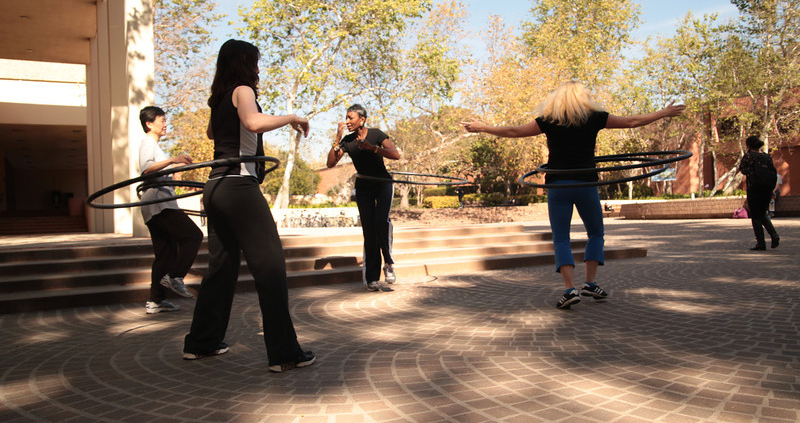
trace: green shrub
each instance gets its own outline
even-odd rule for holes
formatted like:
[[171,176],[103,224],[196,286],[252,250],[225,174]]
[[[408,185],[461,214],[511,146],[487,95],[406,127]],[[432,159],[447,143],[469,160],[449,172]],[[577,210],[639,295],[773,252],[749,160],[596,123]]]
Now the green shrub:
[[516,204],[521,205],[525,205],[533,203],[539,203],[546,202],[546,195],[526,194],[516,195],[512,196],[512,198]]
[[423,191],[423,197],[431,196],[432,197],[439,196],[443,196],[447,195],[447,187],[433,187],[429,188],[425,188]]
[[443,208],[458,208],[459,204],[458,197],[452,196],[429,196],[424,198],[423,203],[423,207],[426,208],[438,209]]

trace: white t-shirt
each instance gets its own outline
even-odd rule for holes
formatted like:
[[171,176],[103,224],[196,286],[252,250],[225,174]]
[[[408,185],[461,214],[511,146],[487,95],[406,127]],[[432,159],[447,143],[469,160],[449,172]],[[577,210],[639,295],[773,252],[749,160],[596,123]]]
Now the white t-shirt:
[[[146,134],[141,141],[139,152],[139,170],[140,174],[154,163],[170,158],[159,146],[156,140]],[[140,207],[144,221],[147,222],[154,216],[158,214],[165,209],[179,209],[177,201],[171,200]],[[141,201],[148,201],[153,199],[173,197],[175,194],[173,187],[164,186],[166,187],[152,188],[144,191],[141,196]],[[151,182],[169,180],[173,179],[171,175],[167,175],[145,182]]]

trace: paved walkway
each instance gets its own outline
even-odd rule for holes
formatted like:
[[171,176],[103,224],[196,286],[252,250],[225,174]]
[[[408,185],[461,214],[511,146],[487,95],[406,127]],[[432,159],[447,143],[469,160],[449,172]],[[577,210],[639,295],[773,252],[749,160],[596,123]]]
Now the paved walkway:
[[709,220],[641,221],[607,220],[607,245],[636,244],[650,249],[647,258],[611,261],[601,269],[600,284],[612,294],[604,304],[586,300],[567,312],[553,308],[559,294],[559,278],[550,266],[494,271],[401,281],[393,293],[368,293],[357,284],[291,289],[290,304],[302,346],[317,352],[318,364],[282,374],[269,374],[259,326],[260,313],[253,293],[237,295],[226,340],[232,347],[227,355],[195,361],[180,360],[181,345],[191,319],[192,300],[177,300],[184,311],[147,316],[141,303],[0,316],[0,421],[5,422],[545,422],[797,422],[800,418],[800,219],[775,219],[783,238],[778,250],[748,252],[752,236],[748,220]]

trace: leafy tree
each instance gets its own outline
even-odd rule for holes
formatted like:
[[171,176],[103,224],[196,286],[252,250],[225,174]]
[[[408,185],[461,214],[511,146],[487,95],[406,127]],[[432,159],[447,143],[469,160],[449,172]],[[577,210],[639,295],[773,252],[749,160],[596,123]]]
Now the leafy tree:
[[217,4],[212,0],[154,0],[155,87],[160,106],[170,113],[204,104],[210,78],[208,70],[213,63],[212,57],[203,51],[213,40],[210,30],[224,15],[214,13]]
[[751,99],[750,105],[758,112],[759,131],[768,149],[770,140],[773,136],[779,142],[791,140],[798,132],[798,116],[796,109],[797,88],[800,83],[800,0],[732,0],[742,14],[742,23],[736,30],[742,37],[744,49],[748,51],[754,60],[750,62],[750,66],[742,72],[742,84],[738,85],[740,93]]
[[[401,43],[407,30],[407,23],[423,16],[431,8],[431,2],[426,0],[393,0],[354,3],[346,0],[299,0],[291,2],[276,0],[257,0],[243,17],[247,26],[244,31],[261,48],[264,80],[270,82],[262,85],[263,94],[270,107],[282,107],[285,113],[303,114],[310,119],[319,114],[340,106],[358,95],[366,95],[387,89],[390,85],[386,81],[402,79],[398,59],[404,56]],[[276,201],[276,207],[286,207],[288,200],[289,180],[297,155],[301,139],[298,134],[291,138],[282,185]],[[440,81],[449,80],[446,75]]]
[[639,24],[639,14],[638,5],[630,0],[538,0],[532,8],[533,20],[523,24],[522,40],[532,57],[545,57],[567,77],[577,79],[592,87],[599,88],[606,86],[621,62],[621,51],[630,41],[630,34]]
[[[407,172],[443,175],[465,175],[461,166],[453,164],[459,142],[467,136],[458,123],[470,114],[468,110],[444,105],[436,114],[427,114],[397,121],[391,133],[392,138],[396,145],[401,146],[402,156],[400,160],[389,163],[392,170]],[[405,208],[409,206],[408,196],[412,186],[400,184],[396,187],[401,197],[401,207]],[[418,204],[422,201],[423,190],[424,186],[415,185]]]

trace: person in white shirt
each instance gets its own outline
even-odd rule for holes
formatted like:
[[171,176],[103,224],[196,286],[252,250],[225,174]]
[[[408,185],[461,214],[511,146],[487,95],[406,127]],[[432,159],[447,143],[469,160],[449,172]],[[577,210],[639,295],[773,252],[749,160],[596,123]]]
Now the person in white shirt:
[[[146,313],[153,314],[165,311],[177,311],[180,307],[166,299],[166,288],[183,297],[190,298],[194,296],[186,288],[183,279],[191,268],[203,239],[203,233],[179,207],[175,200],[141,206],[142,215],[151,235],[155,256],[152,266],[151,277],[150,299],[146,303]],[[146,134],[141,141],[139,151],[139,168],[142,175],[162,170],[171,166],[180,166],[192,163],[191,157],[185,154],[170,158],[159,146],[158,142],[166,133],[166,124],[165,113],[161,108],[149,106],[140,110],[140,122]],[[174,190],[169,186],[146,189],[140,198],[144,201],[175,196]],[[162,176],[153,181],[170,180],[172,176]]]

